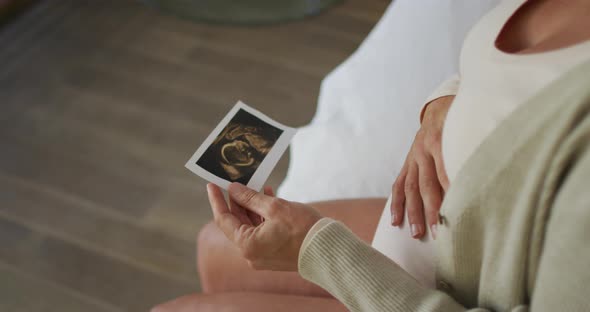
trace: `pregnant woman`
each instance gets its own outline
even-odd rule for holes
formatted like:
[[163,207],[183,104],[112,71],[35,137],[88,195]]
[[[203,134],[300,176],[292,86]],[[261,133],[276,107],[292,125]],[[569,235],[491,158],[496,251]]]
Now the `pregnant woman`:
[[[362,242],[371,239],[371,230],[357,225],[370,223],[384,202],[379,200],[340,201],[308,206],[257,193],[235,184],[230,188],[230,196],[244,209],[253,211],[266,218],[263,224],[246,224],[237,220],[240,209],[229,210],[219,189],[212,184],[207,188],[217,224],[236,248],[233,254],[220,247],[231,261],[246,263],[256,269],[294,271],[326,290],[353,311],[460,311],[473,308],[479,311],[552,311],[561,310],[582,311],[590,309],[583,288],[590,280],[586,265],[590,259],[590,249],[584,241],[590,226],[590,206],[585,184],[590,176],[589,70],[590,52],[590,2],[583,0],[506,0],[479,21],[466,38],[461,55],[460,75],[448,81],[437,90],[424,110],[424,121],[404,167],[394,186],[391,208],[394,224],[408,223],[405,229],[415,237],[423,237],[429,230],[436,240],[414,244],[424,252],[419,253],[398,249],[398,253],[412,255],[415,262],[422,262],[415,271],[388,259]],[[321,295],[318,289],[300,282],[275,286],[299,295]],[[330,218],[330,207],[349,207],[350,216],[341,218],[358,236]],[[423,140],[442,134],[442,154]],[[244,270],[243,278],[252,282],[264,280],[263,274]],[[318,300],[315,308],[338,310],[341,306]],[[258,302],[258,309],[264,309],[267,303]],[[240,276],[242,271],[234,269],[233,274]],[[433,149],[429,153],[423,150],[425,146]],[[438,211],[444,194],[444,206]],[[414,248],[410,241],[405,248]],[[408,218],[403,218],[405,208]]]

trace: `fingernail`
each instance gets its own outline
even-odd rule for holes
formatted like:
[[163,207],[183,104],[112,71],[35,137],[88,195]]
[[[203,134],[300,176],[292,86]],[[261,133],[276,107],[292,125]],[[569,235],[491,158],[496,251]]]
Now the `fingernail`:
[[420,235],[421,231],[421,226],[417,224],[412,224],[411,227],[411,233],[412,237],[416,238],[416,237]]
[[431,234],[433,239],[436,239],[437,231],[437,226],[436,224],[432,224],[431,227]]
[[397,224],[397,215],[395,212],[391,214],[391,224],[393,225]]

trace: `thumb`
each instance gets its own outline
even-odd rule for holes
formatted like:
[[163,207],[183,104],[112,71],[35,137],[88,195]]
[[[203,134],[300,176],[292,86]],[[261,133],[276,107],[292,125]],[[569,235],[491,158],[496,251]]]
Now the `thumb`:
[[232,200],[239,205],[247,209],[256,213],[265,218],[269,218],[269,211],[273,198],[271,197],[255,191],[247,187],[240,183],[234,183],[229,184],[228,191],[229,195]]

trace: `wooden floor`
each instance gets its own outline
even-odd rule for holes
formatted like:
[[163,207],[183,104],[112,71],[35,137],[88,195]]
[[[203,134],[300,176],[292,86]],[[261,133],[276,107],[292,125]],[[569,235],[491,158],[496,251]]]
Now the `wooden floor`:
[[[321,78],[354,50],[379,18],[389,1],[382,0],[350,0],[319,17],[279,26],[251,28],[203,25],[161,15],[137,1],[107,0],[52,0],[43,2],[0,31],[0,311],[144,311],[156,303],[199,289],[194,262],[196,233],[211,217],[204,190],[205,182],[187,171],[184,163],[212,128],[239,98],[291,126],[304,125],[313,115]],[[270,185],[278,186],[285,173],[287,161],[285,157],[270,180]]]

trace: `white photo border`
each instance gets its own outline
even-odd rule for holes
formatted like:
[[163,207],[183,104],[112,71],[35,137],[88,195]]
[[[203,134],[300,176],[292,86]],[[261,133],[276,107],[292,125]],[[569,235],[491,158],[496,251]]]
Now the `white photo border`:
[[255,116],[264,122],[283,131],[250,179],[247,185],[249,188],[260,191],[276,165],[288,147],[297,130],[294,128],[288,127],[275,121],[261,112],[247,105],[240,100],[235,105],[220,122],[209,135],[188,161],[185,165],[186,168],[204,179],[217,185],[226,190],[227,190],[231,182],[215,175],[198,165],[197,162],[217,137],[229,123],[240,109],[241,109]]

